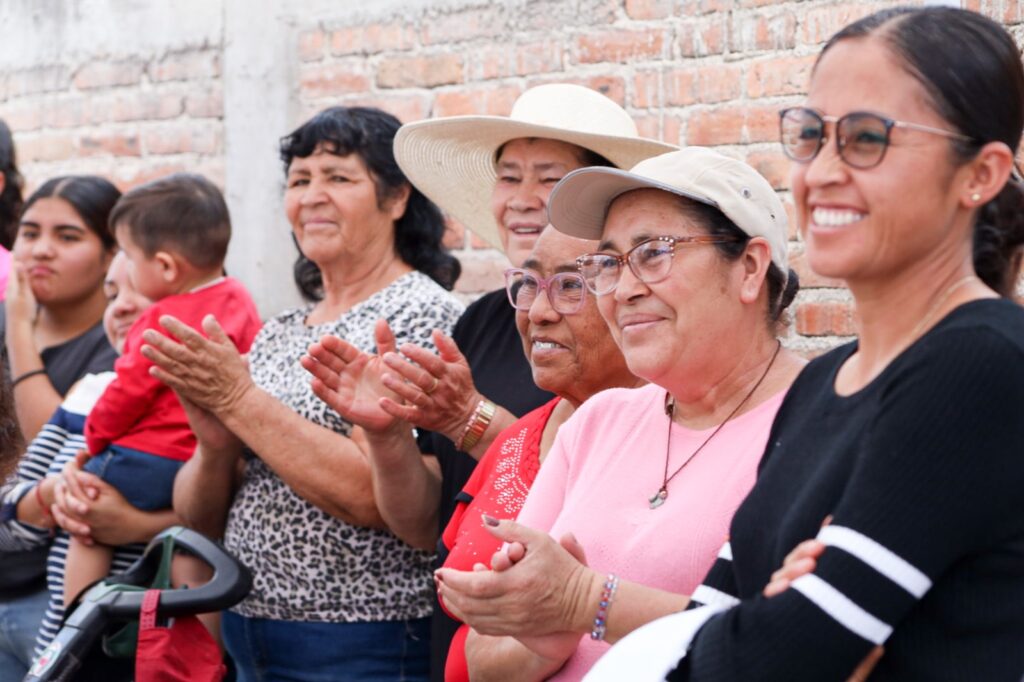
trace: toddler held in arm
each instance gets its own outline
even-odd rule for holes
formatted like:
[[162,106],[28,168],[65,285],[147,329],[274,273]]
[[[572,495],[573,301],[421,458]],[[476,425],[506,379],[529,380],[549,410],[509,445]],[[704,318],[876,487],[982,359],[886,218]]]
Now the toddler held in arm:
[[[158,319],[166,313],[199,330],[204,317],[212,313],[242,354],[247,352],[261,325],[255,305],[245,288],[237,281],[224,275],[223,263],[232,231],[227,206],[218,188],[200,175],[174,174],[139,187],[123,195],[110,214],[110,225],[119,245],[127,256],[129,277],[138,291],[155,302],[133,325],[126,338],[123,355],[115,363],[116,376],[88,415],[84,431],[91,456],[84,468],[113,486],[135,507],[148,511],[171,507],[173,484],[177,471],[192,455],[197,444],[183,409],[174,392],[149,374],[151,363],[141,355],[142,333],[149,328],[159,329]],[[88,545],[73,537],[68,552],[64,594],[66,605],[83,589],[109,572],[113,549],[99,544]]]

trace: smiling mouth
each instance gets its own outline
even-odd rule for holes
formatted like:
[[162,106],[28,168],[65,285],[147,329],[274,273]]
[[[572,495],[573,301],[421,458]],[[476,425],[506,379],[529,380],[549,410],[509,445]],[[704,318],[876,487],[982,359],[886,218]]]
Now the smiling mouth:
[[559,344],[550,341],[546,341],[534,340],[532,343],[532,348],[535,350],[551,350],[564,349],[565,347]]
[[812,212],[812,220],[815,225],[821,227],[843,227],[858,222],[864,218],[866,214],[862,212],[848,209],[835,209],[815,208]]
[[540,226],[518,226],[509,228],[510,232],[519,236],[532,236],[539,235],[544,227]]

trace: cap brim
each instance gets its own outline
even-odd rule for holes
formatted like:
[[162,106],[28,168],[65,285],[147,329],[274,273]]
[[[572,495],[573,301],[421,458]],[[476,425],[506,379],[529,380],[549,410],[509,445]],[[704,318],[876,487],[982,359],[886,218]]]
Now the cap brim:
[[606,216],[611,203],[622,194],[639,189],[656,189],[718,208],[717,203],[710,198],[686,192],[666,184],[619,169],[594,167],[581,169],[569,173],[557,184],[549,198],[548,206],[550,223],[560,232],[580,239],[599,240],[603,235]]
[[423,193],[446,212],[493,246],[501,248],[498,227],[491,212],[490,200],[497,178],[495,167],[495,154],[500,146],[516,138],[547,138],[574,144],[600,154],[620,168],[630,168],[644,159],[679,149],[674,145],[647,139],[585,133],[521,122],[498,116],[460,116],[420,121],[403,126],[395,137],[394,150],[397,162],[410,181]]

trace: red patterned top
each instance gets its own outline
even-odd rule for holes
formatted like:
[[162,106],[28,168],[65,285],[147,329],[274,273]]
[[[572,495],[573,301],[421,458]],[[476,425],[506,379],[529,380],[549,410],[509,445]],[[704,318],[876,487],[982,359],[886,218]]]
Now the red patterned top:
[[[448,553],[443,565],[468,572],[477,562],[489,565],[491,557],[503,544],[484,529],[480,515],[486,514],[499,519],[513,519],[517,517],[540,468],[540,446],[542,435],[554,409],[561,399],[556,397],[544,405],[528,413],[499,434],[480,461],[457,500],[457,506],[442,536],[442,541]],[[448,654],[445,673],[445,682],[469,682],[465,652],[465,642],[469,628],[464,623],[456,633]]]

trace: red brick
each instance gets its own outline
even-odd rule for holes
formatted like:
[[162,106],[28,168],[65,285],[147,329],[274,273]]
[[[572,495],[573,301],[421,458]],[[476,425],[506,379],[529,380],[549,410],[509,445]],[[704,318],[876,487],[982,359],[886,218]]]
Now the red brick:
[[144,63],[137,61],[119,61],[115,62],[94,62],[86,64],[75,73],[73,80],[74,85],[80,89],[93,89],[107,87],[135,85],[139,83],[144,69]]
[[563,48],[561,42],[556,40],[545,40],[516,46],[503,45],[475,50],[467,66],[471,80],[484,80],[531,75],[561,71],[563,67]]
[[662,124],[662,131],[661,140],[667,143],[677,145],[681,144],[682,140],[682,123],[679,117],[666,114]]
[[742,67],[738,65],[726,64],[720,65],[701,66],[679,69],[665,75],[665,104],[678,106],[699,103],[714,103],[738,98],[741,93],[741,85]]
[[107,132],[82,135],[79,139],[78,144],[80,155],[84,157],[101,155],[124,156],[140,156],[140,150],[139,136],[135,133]]
[[[393,114],[403,122],[410,122],[423,119],[429,115],[430,109],[429,97],[420,93],[404,94],[393,94],[385,93],[383,94],[352,96],[344,98],[341,103],[347,106],[365,106],[376,107]],[[333,100],[327,103],[316,105],[314,110],[309,112],[309,117],[326,106],[339,103]]]
[[665,56],[665,46],[667,42],[667,32],[662,29],[614,29],[579,35],[575,42],[576,52],[580,63],[624,63],[641,59],[652,59]]
[[48,65],[35,67],[8,73],[6,79],[6,94],[8,98],[47,92],[64,91],[68,89],[71,76],[69,69],[62,65]]
[[843,301],[812,301],[801,303],[796,309],[796,331],[800,334],[807,336],[851,336],[857,334],[857,327],[853,307],[851,303]]
[[415,30],[404,21],[393,23],[379,23],[362,26],[340,27],[330,33],[331,53],[335,55],[370,54],[393,50],[407,50],[415,47]]
[[300,67],[300,88],[303,97],[312,99],[337,96],[352,93],[364,92],[370,89],[370,80],[366,74],[349,63],[343,64],[313,65]]
[[205,90],[188,94],[185,100],[185,111],[191,118],[222,118],[224,112],[222,88],[219,83]]
[[725,13],[733,8],[733,0],[683,0],[679,6],[678,13],[683,16],[690,16],[713,13]]
[[821,7],[807,11],[801,19],[800,41],[805,44],[816,45],[826,41],[834,34],[847,25],[878,10],[891,6],[889,3],[875,3],[861,2],[859,3],[842,3]]
[[438,92],[435,96],[432,113],[434,117],[442,117],[458,115],[496,115],[507,116],[510,112],[513,104],[522,91],[517,85],[486,85],[476,87]]
[[299,59],[304,62],[321,60],[324,55],[324,47],[326,43],[326,37],[323,30],[318,29],[308,30],[301,33],[298,40]]
[[660,139],[661,135],[660,129],[661,127],[661,116],[657,114],[651,114],[641,116],[633,115],[632,117],[637,126],[638,132],[641,137],[652,139]]
[[767,179],[774,189],[779,190],[789,189],[790,161],[780,151],[762,151],[747,154],[746,162],[754,168]]
[[632,105],[638,108],[655,108],[663,106],[662,93],[662,74],[660,70],[640,70],[634,73]]
[[789,257],[790,266],[798,275],[801,289],[830,288],[841,288],[845,285],[842,281],[822,276],[814,272],[809,265],[804,245],[791,243]]
[[709,109],[704,109],[691,113],[687,123],[686,145],[716,145],[774,141],[778,139],[777,116],[777,108],[773,106],[752,107],[748,105],[730,105]]
[[467,9],[429,18],[424,24],[420,34],[421,41],[425,45],[450,44],[464,41],[505,35],[508,30],[503,8],[500,4],[495,3],[480,7]]
[[62,132],[60,133],[45,133],[33,135],[24,135],[16,136],[15,141],[19,163],[54,161],[67,159],[72,157],[74,153],[74,141],[70,134]]
[[222,152],[223,148],[221,137],[217,130],[218,126],[205,125],[201,126],[177,125],[162,125],[150,128],[143,134],[143,144],[147,154],[162,155],[185,153],[193,153],[210,155]]
[[377,74],[377,86],[384,88],[430,87],[460,83],[463,79],[463,60],[461,56],[449,53],[441,53],[430,55],[386,58],[379,63]]
[[218,78],[221,74],[220,55],[216,50],[173,53],[166,56],[159,62],[150,65],[148,71],[150,79],[155,82],[176,81],[181,81]]
[[792,12],[778,13],[773,16],[758,12],[754,14],[733,14],[730,35],[730,50],[739,53],[767,50],[791,50],[796,44],[796,17]]
[[671,16],[673,9],[673,0],[625,0],[625,10],[630,19],[642,20],[663,19]]
[[0,112],[0,116],[7,124],[13,133],[17,133],[38,130],[43,124],[46,114],[51,108],[37,100],[33,99],[12,104],[7,103]]
[[84,125],[89,121],[91,108],[89,98],[76,97],[63,97],[59,99],[47,101],[42,108],[44,125],[49,128],[74,128]]
[[113,175],[113,180],[121,191],[125,192],[135,187],[171,174],[189,170],[194,172],[194,168],[188,168],[183,164],[178,163],[168,164],[164,163],[154,164],[147,164],[141,167],[134,167],[123,163],[118,165]]
[[727,33],[727,21],[725,16],[713,15],[705,19],[690,22],[680,25],[677,30],[677,42],[679,53],[684,57],[696,57],[722,54],[725,50],[725,41]]
[[800,94],[805,93],[809,84],[810,73],[817,55],[809,55],[801,57],[774,57],[750,64],[747,76],[747,96],[754,98]]
[[109,121],[120,122],[174,118],[181,115],[185,109],[183,95],[178,92],[142,91],[133,89],[120,91],[114,94],[105,96],[93,96],[88,99],[88,119],[94,124],[104,123]]

